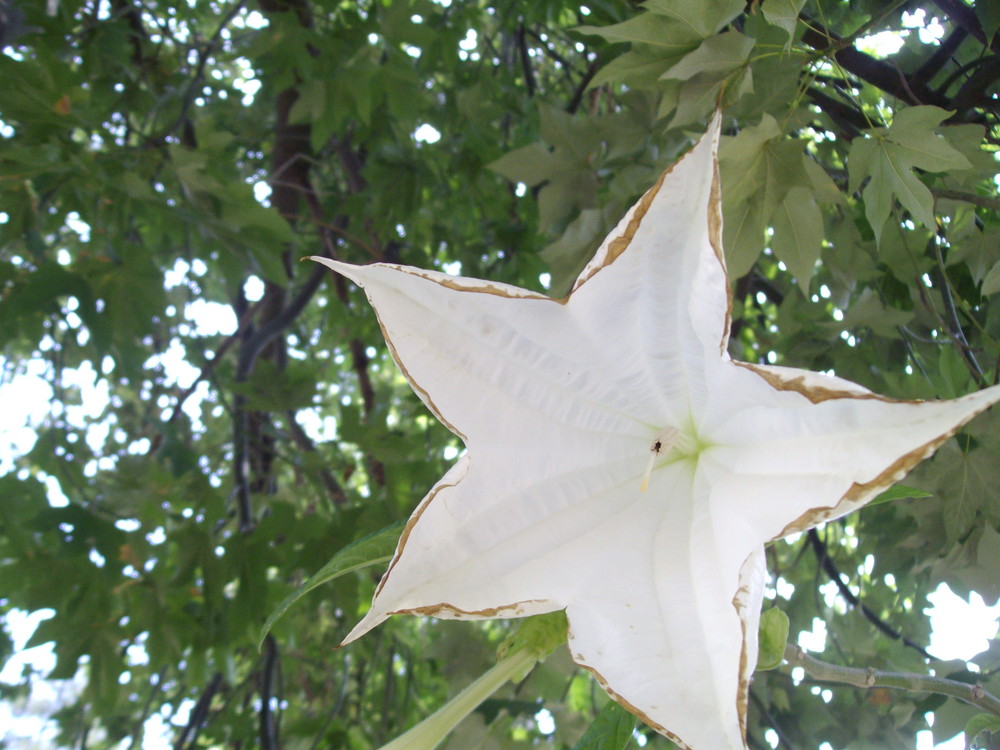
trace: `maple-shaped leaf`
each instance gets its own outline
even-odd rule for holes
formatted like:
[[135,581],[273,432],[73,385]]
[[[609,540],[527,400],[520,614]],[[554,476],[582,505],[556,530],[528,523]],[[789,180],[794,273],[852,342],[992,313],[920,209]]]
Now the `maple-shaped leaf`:
[[785,48],[786,52],[791,46],[798,21],[798,15],[806,0],[769,0],[766,3],[762,3],[760,7],[767,22],[782,29],[788,36]]
[[[791,269],[804,289],[808,287],[809,278],[820,249],[814,232],[823,230],[821,223],[802,230],[798,238],[781,215],[790,210],[797,210],[800,204],[816,206],[813,199],[815,179],[807,171],[806,165],[809,160],[803,157],[804,141],[783,139],[777,120],[765,113],[759,124],[742,129],[738,136],[726,139],[722,146],[720,155],[725,185],[723,209],[727,218],[725,236],[727,260],[734,275],[741,276],[751,268],[764,246],[766,229],[773,220],[776,234],[780,234],[774,249]],[[807,192],[800,191],[785,205],[787,193],[794,187],[803,187]]]
[[660,87],[658,80],[662,74],[696,49],[744,9],[745,3],[741,0],[706,0],[696,3],[673,0],[648,0],[642,7],[643,13],[616,24],[608,26],[581,26],[574,29],[580,33],[600,36],[611,42],[632,42],[632,49],[614,60],[597,73],[590,85],[595,87],[611,81],[623,81],[634,87]]
[[391,352],[412,386],[438,418],[465,441],[467,452],[425,496],[408,522],[367,615],[344,640],[349,643],[396,613],[464,619],[523,616],[566,610],[570,653],[624,706],[682,747],[710,750],[745,747],[748,683],[756,662],[766,542],[851,512],[880,493],[946,440],[959,426],[1000,398],[1000,387],[943,402],[893,402],[845,380],[801,370],[734,362],[727,354],[730,300],[723,253],[717,154],[719,116],[708,134],[632,207],[582,271],[568,297],[556,300],[509,285],[388,264],[361,266],[314,258],[362,285],[377,313]]
[[933,196],[915,172],[917,168],[933,172],[970,169],[972,165],[967,158],[934,131],[950,113],[934,106],[917,106],[898,110],[889,128],[878,128],[868,131],[870,137],[854,139],[848,157],[850,191],[855,191],[865,179],[869,180],[862,193],[865,205],[865,214],[879,242],[895,196],[919,223],[935,231]]
[[523,183],[529,187],[541,186],[538,196],[540,225],[543,230],[558,222],[577,207],[587,209],[594,205],[598,182],[592,165],[595,155],[602,143],[601,130],[597,118],[575,118],[551,106],[540,105],[540,136],[552,149],[537,142],[509,152],[488,166],[495,171],[511,180]]

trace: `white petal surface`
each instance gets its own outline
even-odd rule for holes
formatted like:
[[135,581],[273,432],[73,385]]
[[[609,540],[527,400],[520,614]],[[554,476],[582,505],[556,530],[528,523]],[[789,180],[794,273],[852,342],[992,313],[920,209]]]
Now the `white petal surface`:
[[519,288],[393,265],[356,266],[314,258],[362,285],[375,309],[394,357],[420,397],[467,444],[468,452],[426,496],[410,519],[369,612],[344,641],[354,640],[396,612],[448,617],[520,616],[566,608],[574,660],[591,670],[611,694],[662,733],[697,750],[744,747],[747,685],[756,662],[757,633],[764,579],[763,544],[853,510],[895,481],[974,415],[1000,399],[997,387],[951,402],[892,402],[848,381],[797,370],[733,363],[725,353],[730,304],[722,252],[716,155],[719,117],[708,134],[631,209],[581,274],[568,298],[557,302]]

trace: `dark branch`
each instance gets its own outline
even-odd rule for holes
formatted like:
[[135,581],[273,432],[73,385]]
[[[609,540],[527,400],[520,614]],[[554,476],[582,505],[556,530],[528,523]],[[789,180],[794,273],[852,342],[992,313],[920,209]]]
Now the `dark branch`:
[[811,86],[806,92],[809,97],[841,130],[846,140],[852,140],[860,135],[862,131],[869,128],[869,124],[861,112],[847,104],[828,95]]
[[903,635],[881,619],[877,614],[855,596],[844,581],[840,572],[828,554],[827,546],[820,538],[815,529],[810,529],[807,534],[819,564],[831,581],[835,583],[841,595],[853,606],[859,608],[863,614],[879,631],[895,640],[900,640],[907,646],[916,650],[927,659],[936,659],[921,646]]
[[941,296],[947,317],[945,327],[966,367],[979,387],[984,388],[987,384],[986,378],[964,333],[952,293],[950,284],[945,268],[940,245],[934,241],[934,252],[937,263],[931,273],[931,277]]
[[968,31],[963,27],[959,26],[942,42],[938,48],[917,70],[911,77],[911,81],[920,84],[926,84],[935,76],[952,57],[958,48],[968,36]]
[[223,17],[215,31],[208,41],[199,53],[193,76],[189,82],[182,99],[180,112],[174,123],[153,140],[161,140],[171,133],[179,126],[188,122],[188,113],[197,95],[204,77],[204,70],[209,59],[221,45],[223,32],[237,15],[243,10],[246,0],[239,0]]
[[575,113],[579,108],[584,96],[591,81],[601,66],[601,65],[596,57],[588,66],[587,70],[575,89],[574,93],[566,107],[566,111],[571,114]]
[[275,689],[278,676],[280,660],[277,643],[270,632],[265,638],[263,660],[261,670],[260,689],[259,736],[262,750],[276,750],[280,749],[278,722],[274,709],[279,703],[275,694]]
[[530,57],[526,41],[524,23],[519,23],[516,34],[517,42],[524,79],[528,97],[530,98],[534,97],[536,85]]
[[833,57],[844,69],[862,80],[907,103],[915,105],[930,104],[948,109],[950,103],[947,99],[918,81],[907,81],[904,75],[897,68],[852,47],[838,49],[842,39],[814,20],[807,19],[805,31],[802,38],[805,43],[817,50],[822,51],[834,50]]
[[188,723],[178,736],[174,744],[174,750],[182,750],[195,747],[199,732],[206,722],[210,706],[215,695],[219,690],[223,682],[222,674],[217,672],[208,683],[191,712]]
[[[323,277],[323,267],[317,265],[290,304],[245,339],[240,351],[234,380],[238,383],[246,381],[257,358],[267,345],[288,328],[305,307],[318,288]],[[234,401],[233,433],[234,481],[240,530],[246,533],[253,528],[251,501],[250,459],[249,448],[250,422],[244,395],[237,395]]]

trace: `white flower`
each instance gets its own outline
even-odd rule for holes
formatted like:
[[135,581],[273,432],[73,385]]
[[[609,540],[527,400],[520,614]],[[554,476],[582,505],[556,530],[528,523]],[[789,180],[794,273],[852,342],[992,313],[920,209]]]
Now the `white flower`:
[[568,298],[558,301],[512,286],[388,264],[358,266],[314,258],[365,287],[394,357],[423,402],[467,444],[468,452],[428,493],[411,517],[369,612],[344,642],[358,638],[392,614],[411,613],[453,618],[515,617],[566,609],[571,653],[621,703],[681,746],[709,750],[744,747],[748,680],[755,666],[766,542],[851,512],[896,481],[976,414],[1000,399],[1000,388],[992,388],[949,402],[890,401],[848,381],[805,371],[733,362],[727,354],[730,301],[721,243],[717,117],[708,135],[666,173],[625,216],[581,274]]

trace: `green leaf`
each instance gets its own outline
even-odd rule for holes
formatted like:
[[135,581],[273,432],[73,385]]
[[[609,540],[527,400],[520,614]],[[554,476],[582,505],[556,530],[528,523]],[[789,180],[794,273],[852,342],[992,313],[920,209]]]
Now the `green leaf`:
[[1000,453],[1000,433],[996,430],[997,418],[994,412],[989,412],[964,430],[960,435],[941,446],[932,465],[935,470],[929,487],[943,502],[945,530],[950,540],[960,539],[984,519],[994,524],[1000,523],[1000,501],[995,490],[1000,483],[1000,463],[995,459]]
[[789,37],[785,49],[790,49],[798,19],[798,15],[806,0],[766,0],[760,7],[767,22],[785,31]]
[[624,750],[630,743],[635,726],[635,716],[614,701],[609,701],[600,712],[577,743],[573,746],[573,750]]
[[642,7],[651,13],[673,19],[682,25],[691,28],[703,38],[707,38],[723,27],[745,9],[744,0],[705,0],[695,3],[684,0],[647,0]]
[[797,185],[811,189],[812,180],[805,170],[803,154],[804,141],[783,140],[776,119],[765,113],[758,124],[744,129],[735,137],[722,139],[719,159],[723,185],[724,241],[730,273],[735,278],[746,273],[756,260],[764,246],[764,231],[790,188]]
[[1000,291],[1000,261],[998,261],[989,271],[983,279],[982,292],[984,296],[992,295]]
[[789,631],[789,617],[781,610],[775,606],[762,612],[759,629],[759,647],[757,671],[765,671],[773,669],[782,664]]
[[244,382],[234,383],[230,386],[231,390],[247,398],[247,407],[255,410],[280,412],[284,410],[305,408],[311,406],[316,389],[316,372],[312,369],[293,362],[283,368],[269,360],[257,360],[251,376]]
[[[683,127],[702,120],[718,105],[720,94],[724,85],[730,86],[727,92],[734,100],[752,90],[752,77],[747,65],[747,60],[754,45],[754,40],[736,31],[731,30],[705,40],[696,50],[685,56],[660,77],[665,80],[678,80],[682,82],[676,101],[676,112],[670,122],[669,128]],[[674,101],[665,97],[661,109],[661,115],[665,115],[674,106]]]
[[876,333],[889,338],[898,338],[898,326],[908,323],[913,317],[914,313],[885,306],[873,290],[866,288],[861,293],[853,304],[846,311],[841,322],[830,324],[838,330],[849,330],[860,327],[868,327]]
[[953,570],[955,576],[972,591],[979,593],[988,606],[994,606],[1000,597],[1000,580],[996,574],[1000,567],[1000,534],[989,524],[982,524],[979,529],[974,529],[964,543],[959,564]]
[[[767,222],[762,204],[751,201],[745,201],[723,211],[726,218],[724,226],[724,247],[728,269],[733,278],[738,278],[746,274],[757,260],[764,245]],[[723,205],[727,205],[724,198]]]
[[893,196],[921,223],[931,231],[935,231],[934,202],[932,194],[915,172],[917,168],[933,172],[970,169],[971,163],[934,130],[950,113],[937,107],[922,106],[899,110],[890,127],[871,130],[869,139],[856,138],[853,142],[848,157],[850,191],[855,191],[865,179],[870,179],[862,194],[867,218],[879,242],[891,211]]
[[985,733],[992,734],[996,732],[1000,732],[1000,717],[993,714],[985,713],[980,713],[971,717],[966,724],[965,728],[966,742],[970,744],[978,738],[980,734]]
[[[642,6],[646,12],[620,23],[605,27],[583,26],[574,29],[583,34],[599,35],[611,42],[631,42],[635,46],[630,52],[613,60],[599,72],[591,83],[591,87],[610,82],[624,82],[632,86],[661,88],[656,79],[691,53],[743,10],[743,3],[738,0],[711,0],[695,3],[650,0]],[[670,105],[663,114],[667,113],[674,107]],[[697,74],[697,69],[687,77]]]
[[803,153],[802,158],[803,168],[809,179],[817,201],[827,203],[833,203],[842,205],[846,203],[846,199],[834,181],[823,167]]
[[975,4],[974,8],[987,38],[991,40],[1000,27],[1000,3],[982,1]]
[[556,152],[570,154],[580,163],[585,163],[588,157],[601,143],[600,130],[597,122],[594,118],[572,115],[556,107],[545,104],[539,104],[539,132],[542,140],[554,148]]
[[368,567],[389,562],[396,547],[400,535],[405,525],[405,521],[399,521],[356,541],[340,550],[315,574],[306,581],[300,588],[288,595],[268,617],[259,635],[258,648],[262,645],[265,638],[276,621],[297,601],[306,594],[321,585],[349,573]]
[[708,38],[696,49],[664,73],[661,77],[680,80],[688,80],[697,75],[708,73],[724,76],[745,65],[755,41],[733,29]]
[[941,135],[935,132],[945,118],[954,113],[932,106],[917,106],[899,110],[895,115],[891,125],[887,132],[887,138],[907,150],[907,155],[917,167],[928,171],[937,172],[955,171],[971,168],[971,163]]
[[930,497],[933,495],[926,491],[900,484],[896,484],[881,493],[868,503],[866,507],[870,507],[879,504],[890,502],[901,499],[917,499]]
[[954,347],[950,346],[943,349],[939,357],[938,366],[944,385],[941,389],[941,395],[952,398],[958,397],[968,392],[971,385],[971,374],[961,354]]
[[540,143],[534,143],[510,152],[489,164],[488,168],[513,181],[523,183],[529,187],[533,187],[547,180],[556,169],[557,161],[550,150]]
[[634,88],[658,88],[661,75],[679,58],[675,56],[665,56],[655,49],[640,45],[613,60],[598,71],[588,88],[596,88],[608,83],[619,82],[625,83]]
[[810,279],[816,263],[819,259],[824,232],[823,217],[816,203],[812,189],[799,186],[795,186],[789,189],[774,219],[772,248],[779,259],[783,261],[795,278],[803,294],[808,296]]
[[[585,34],[599,35],[611,42],[628,42],[644,44],[656,48],[661,52],[671,53],[676,56],[681,56],[692,50],[708,34],[700,35],[689,26],[651,13],[644,13],[620,23],[605,27],[585,26],[577,27],[576,31]],[[649,10],[649,3],[645,7]]]
[[601,209],[592,208],[583,210],[567,227],[560,238],[543,249],[540,256],[548,263],[551,275],[550,295],[558,298],[567,294],[579,274],[593,255],[611,225],[610,214],[621,212],[614,204],[609,204]]
[[[679,128],[696,123],[706,118],[709,114],[716,107],[723,84],[722,80],[710,74],[698,75],[688,80],[683,81],[678,92],[675,112],[669,123],[669,128]],[[669,107],[665,107],[660,111],[663,116],[674,107],[672,101]],[[668,103],[665,98],[664,104]]]

